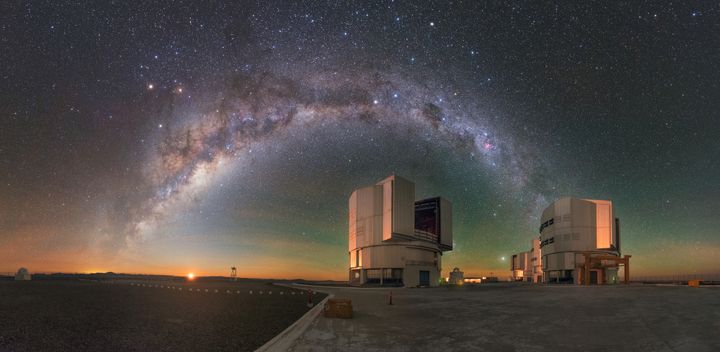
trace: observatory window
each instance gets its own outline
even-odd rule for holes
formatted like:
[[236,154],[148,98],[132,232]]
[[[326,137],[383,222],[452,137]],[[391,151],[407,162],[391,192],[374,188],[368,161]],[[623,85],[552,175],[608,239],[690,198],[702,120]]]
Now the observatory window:
[[366,282],[369,283],[380,283],[381,276],[382,274],[380,269],[370,269],[366,270]]
[[542,224],[541,225],[539,231],[542,232],[544,228],[548,227],[549,223],[549,221],[547,221]]

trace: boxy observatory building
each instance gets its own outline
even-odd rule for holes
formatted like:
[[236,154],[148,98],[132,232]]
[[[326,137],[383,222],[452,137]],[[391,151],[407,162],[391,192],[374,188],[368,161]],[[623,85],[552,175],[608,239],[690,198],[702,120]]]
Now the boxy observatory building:
[[391,176],[373,185],[355,190],[351,195],[349,201],[349,283],[354,286],[371,285],[438,286],[440,276],[442,252],[452,250],[452,216],[451,203],[445,199],[438,197],[415,201],[415,186],[413,182],[398,176]]
[[532,246],[530,250],[512,255],[511,265],[512,277],[514,281],[523,281],[535,283],[540,283],[543,281],[542,258],[542,252],[540,248],[540,240],[536,238],[532,240]]
[[592,200],[567,197],[560,199],[548,206],[542,213],[540,229],[540,246],[542,250],[542,271],[544,275],[544,282],[569,282],[577,284],[592,284],[617,283],[619,266],[624,266],[624,277],[626,284],[629,279],[629,255],[620,257],[620,221],[615,216],[612,202],[607,200]]

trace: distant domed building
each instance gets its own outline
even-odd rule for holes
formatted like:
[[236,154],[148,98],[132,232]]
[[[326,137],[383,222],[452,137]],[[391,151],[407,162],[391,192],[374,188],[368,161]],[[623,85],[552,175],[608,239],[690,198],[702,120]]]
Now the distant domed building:
[[27,281],[31,280],[31,276],[26,268],[23,267],[19,269],[15,276],[15,280],[18,281]]

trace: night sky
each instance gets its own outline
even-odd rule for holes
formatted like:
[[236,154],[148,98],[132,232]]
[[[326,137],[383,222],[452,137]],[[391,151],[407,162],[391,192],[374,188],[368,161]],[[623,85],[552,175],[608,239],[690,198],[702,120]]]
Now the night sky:
[[631,254],[635,274],[689,274],[720,270],[720,4],[712,2],[596,2],[568,3],[456,1],[452,2],[309,2],[297,6],[285,1],[236,2],[121,2],[9,1],[0,6],[0,272],[11,272],[24,265],[32,271],[229,274],[229,266],[237,265],[240,277],[347,278],[347,201],[351,192],[394,173],[415,181],[418,198],[441,195],[453,202],[455,249],[443,256],[444,273],[458,265],[468,275],[509,275],[508,255],[527,249],[538,232],[540,211],[561,196],[612,200],[622,224],[623,254]]

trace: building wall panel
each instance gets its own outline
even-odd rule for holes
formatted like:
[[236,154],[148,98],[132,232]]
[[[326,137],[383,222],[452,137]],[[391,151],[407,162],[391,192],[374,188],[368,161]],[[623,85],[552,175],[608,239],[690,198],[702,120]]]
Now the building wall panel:
[[393,219],[392,224],[392,233],[408,236],[413,236],[414,232],[415,220],[414,216],[415,210],[415,197],[414,184],[408,180],[395,176],[392,182],[393,186],[392,206],[394,210],[392,214]]
[[382,240],[386,241],[392,239],[393,227],[393,219],[392,215],[393,213],[393,185],[392,181],[386,181],[382,183],[383,193],[382,224]]
[[452,211],[452,204],[447,200],[441,197],[441,212],[440,216],[441,220],[441,224],[440,243],[451,248],[453,247],[453,242]]
[[596,244],[597,248],[610,248],[613,243],[612,229],[614,222],[612,211],[612,207],[610,203],[606,201],[594,201],[596,208],[597,239],[597,243]]

